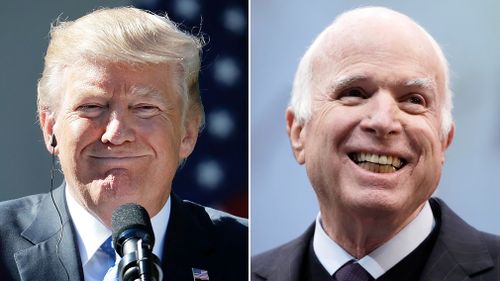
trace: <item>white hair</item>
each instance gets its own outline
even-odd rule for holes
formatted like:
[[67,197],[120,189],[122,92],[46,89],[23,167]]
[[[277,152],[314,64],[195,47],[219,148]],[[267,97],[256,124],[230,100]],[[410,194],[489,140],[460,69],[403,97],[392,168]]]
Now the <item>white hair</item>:
[[442,50],[439,45],[428,32],[414,21],[408,17],[395,11],[381,7],[364,7],[345,12],[337,17],[332,24],[320,33],[315,39],[311,45],[307,50],[301,59],[294,77],[290,102],[290,106],[297,120],[302,124],[306,122],[311,118],[312,112],[312,78],[312,72],[313,60],[316,54],[319,50],[323,42],[326,35],[341,19],[345,17],[361,11],[388,12],[397,14],[403,16],[411,21],[423,32],[430,42],[438,57],[443,67],[444,83],[445,95],[441,110],[441,132],[442,137],[446,136],[451,129],[453,121],[452,112],[453,105],[452,98],[453,94],[450,88],[449,73],[449,68],[447,60]]
[[102,8],[86,15],[74,21],[58,22],[51,27],[49,44],[45,58],[44,70],[38,84],[38,110],[57,114],[58,103],[64,90],[62,80],[65,69],[80,60],[98,61],[121,62],[131,65],[157,64],[171,62],[179,66],[181,70],[176,77],[179,93],[183,97],[184,107],[182,111],[184,116],[187,110],[193,111],[201,117],[200,127],[203,127],[204,117],[203,108],[199,94],[198,75],[200,68],[200,57],[203,40],[180,30],[167,16],[161,16],[132,7],[122,7],[118,8]]

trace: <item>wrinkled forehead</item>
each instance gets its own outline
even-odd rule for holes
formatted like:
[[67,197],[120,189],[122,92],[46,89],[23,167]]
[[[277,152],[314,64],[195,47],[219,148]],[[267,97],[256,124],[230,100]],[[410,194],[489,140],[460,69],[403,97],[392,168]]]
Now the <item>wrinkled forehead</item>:
[[143,97],[170,103],[178,103],[182,98],[178,80],[180,75],[176,69],[176,65],[168,63],[160,64],[141,64],[143,65],[100,61],[99,62],[83,60],[77,62],[73,65],[66,68],[63,73],[62,82],[62,96],[59,98],[64,101],[87,97],[110,97],[116,94],[124,94],[130,97],[135,97],[139,98]]

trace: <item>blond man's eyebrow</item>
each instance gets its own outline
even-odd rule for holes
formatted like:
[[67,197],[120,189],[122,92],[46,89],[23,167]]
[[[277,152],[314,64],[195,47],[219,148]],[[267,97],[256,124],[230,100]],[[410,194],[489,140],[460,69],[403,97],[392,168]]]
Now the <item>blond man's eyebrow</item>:
[[74,95],[79,96],[93,96],[97,97],[106,95],[107,93],[105,90],[100,87],[91,84],[85,83],[78,83],[72,87],[72,91]]
[[129,94],[136,96],[156,99],[163,100],[163,96],[161,92],[161,91],[149,86],[133,86],[130,90]]

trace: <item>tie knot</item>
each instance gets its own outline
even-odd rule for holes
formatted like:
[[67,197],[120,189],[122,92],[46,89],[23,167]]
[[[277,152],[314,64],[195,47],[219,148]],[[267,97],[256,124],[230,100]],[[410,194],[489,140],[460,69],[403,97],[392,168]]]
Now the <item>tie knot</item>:
[[116,256],[115,251],[112,245],[112,240],[111,235],[108,239],[101,244],[100,249],[105,253],[114,261]]
[[340,268],[334,275],[336,280],[339,281],[368,281],[373,280],[373,279],[369,273],[360,265],[356,262],[352,261],[350,261]]

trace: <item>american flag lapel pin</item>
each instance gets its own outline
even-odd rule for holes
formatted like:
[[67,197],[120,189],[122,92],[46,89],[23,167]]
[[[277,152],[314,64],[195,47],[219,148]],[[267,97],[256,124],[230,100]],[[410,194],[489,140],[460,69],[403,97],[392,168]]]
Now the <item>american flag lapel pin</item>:
[[192,268],[193,278],[194,281],[209,281],[209,278],[208,271],[206,270],[196,268]]

